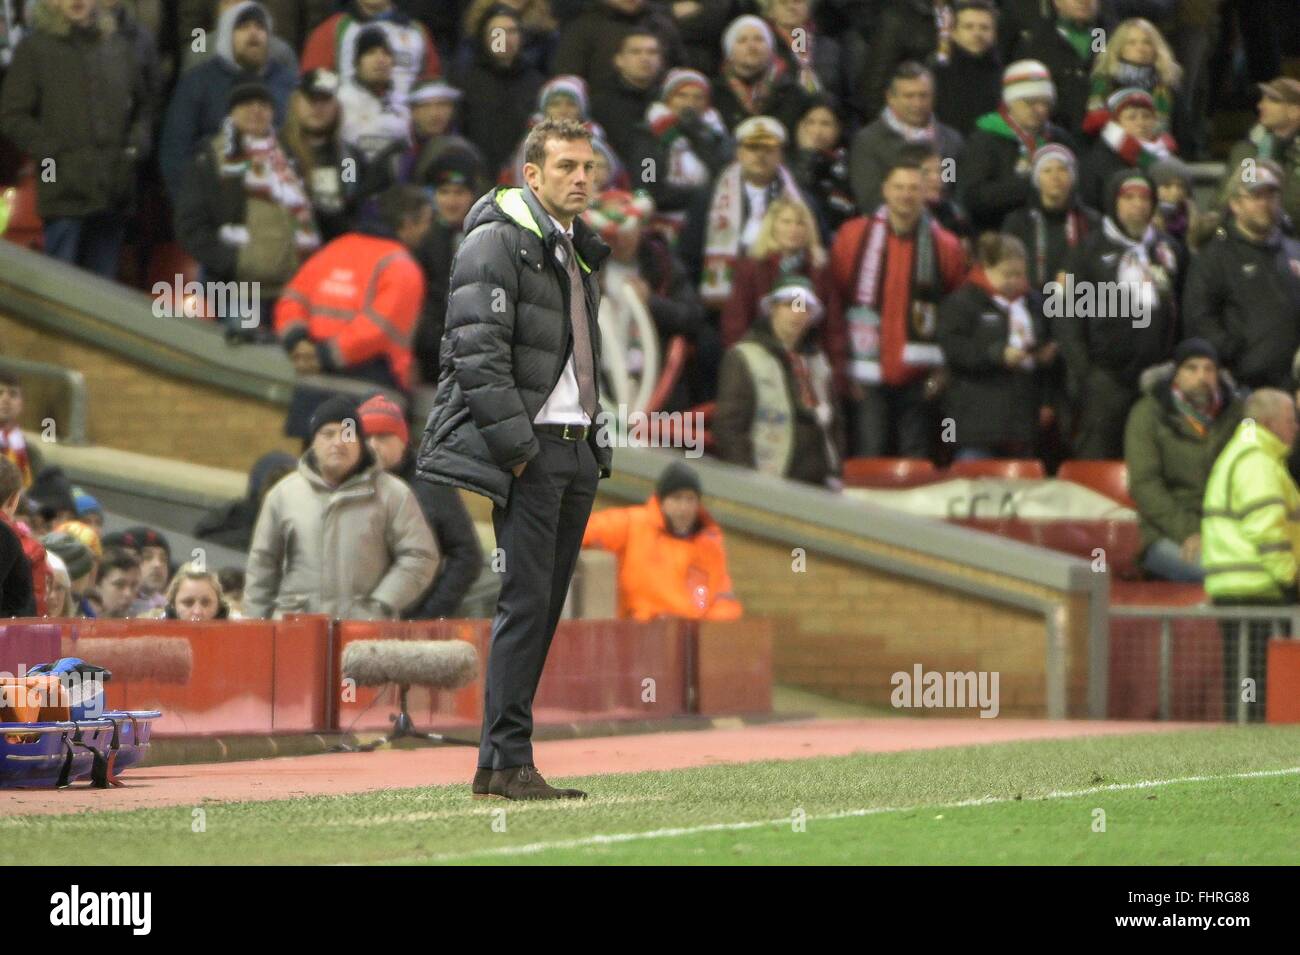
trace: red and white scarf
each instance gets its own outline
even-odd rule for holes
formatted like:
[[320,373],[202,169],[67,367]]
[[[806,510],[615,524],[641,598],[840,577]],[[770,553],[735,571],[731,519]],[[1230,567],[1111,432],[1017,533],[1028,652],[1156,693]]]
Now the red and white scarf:
[[1114,120],[1109,120],[1103,128],[1100,137],[1112,151],[1116,153],[1127,165],[1145,169],[1157,162],[1169,158],[1177,152],[1177,144],[1169,134],[1163,133],[1152,141],[1143,141],[1128,133]]
[[[735,258],[742,253],[742,235],[746,225],[745,188],[739,163],[733,163],[722,172],[715,187],[706,230],[703,275],[700,292],[707,305],[721,306],[730,295]],[[770,200],[779,196],[803,203],[803,198],[794,177],[782,163],[778,168],[778,179],[768,187]]]

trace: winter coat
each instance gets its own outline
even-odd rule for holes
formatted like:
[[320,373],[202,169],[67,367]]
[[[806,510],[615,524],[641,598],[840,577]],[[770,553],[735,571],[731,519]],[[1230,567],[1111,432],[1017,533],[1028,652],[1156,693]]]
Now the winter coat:
[[480,52],[473,64],[462,74],[453,77],[453,84],[464,93],[459,103],[460,132],[481,151],[491,176],[511,161],[515,148],[526,131],[529,118],[535,110],[539,93],[546,77],[519,57],[511,66],[503,67],[484,52]]
[[[497,188],[478,199],[465,220],[465,235],[453,263],[439,382],[416,462],[420,478],[481,493],[504,508],[513,479],[513,468],[534,458],[541,448],[532,423],[563,373],[571,352],[570,283],[566,268],[555,258],[559,232],[530,188]],[[589,332],[595,369],[600,369],[599,286],[595,273],[610,250],[580,217],[573,220],[574,244],[583,274]],[[598,419],[588,438],[603,478],[610,475],[613,449]]]
[[1241,422],[1211,469],[1203,502],[1201,563],[1205,573],[1205,589],[1212,598],[1278,600],[1296,585],[1297,551],[1300,546],[1300,493],[1285,467],[1288,449],[1269,429],[1250,421]]
[[[792,449],[784,478],[819,485],[838,475],[843,443],[838,415],[825,425],[819,422],[813,410],[802,405],[788,354],[773,332],[766,317],[753,325],[741,342],[759,344],[780,363],[792,416]],[[716,441],[716,455],[723,460],[751,468],[758,468],[752,431],[759,400],[758,388],[738,344],[725,351],[719,373],[718,395],[712,430]],[[812,360],[818,351],[806,335],[800,352]]]
[[454,488],[417,479],[413,450],[409,448],[402,462],[393,473],[404,481],[414,493],[426,521],[432,531],[441,562],[433,583],[405,612],[405,619],[436,619],[442,617],[455,617],[465,595],[483,569],[483,553],[474,524],[458,492]]
[[[270,57],[290,68],[294,74],[298,73],[298,52],[310,30],[339,9],[339,0],[259,0],[270,16],[273,33],[269,46]],[[205,60],[211,51],[194,51],[194,30],[212,31],[218,0],[175,0],[176,13],[173,19],[176,27],[177,47],[181,53],[181,71],[187,71]]]
[[355,43],[365,29],[382,29],[394,55],[393,82],[396,100],[403,103],[414,84],[419,80],[437,78],[442,72],[439,55],[427,28],[421,23],[399,10],[373,17],[366,17],[355,4],[349,4],[347,11],[334,14],[312,30],[303,47],[300,70],[304,73],[314,69],[326,68],[338,73],[345,87],[355,80]]
[[245,497],[228,503],[204,515],[195,526],[194,536],[236,550],[245,552],[249,549],[263,494],[267,481],[284,476],[288,472],[296,470],[297,460],[283,451],[274,451],[260,456],[251,468]]
[[[944,414],[955,421],[957,447],[998,445],[1005,443],[1032,444],[1037,434],[1038,409],[1043,402],[1043,369],[1008,368],[1002,355],[1010,342],[1010,316],[994,299],[987,288],[970,279],[963,286],[943,300],[938,313],[938,338],[950,376],[949,384],[943,398]],[[1048,325],[1040,312],[1026,301],[1037,346],[1048,343]]]
[[96,16],[89,27],[74,27],[64,15],[43,2],[35,8],[30,32],[16,50],[0,94],[0,131],[37,164],[37,212],[44,219],[127,211],[135,199],[136,165],[151,149],[151,97],[131,40],[117,32],[112,16]]
[[[859,212],[865,215],[872,215],[882,202],[881,189],[887,171],[908,143],[880,116],[858,132],[852,140],[849,158],[850,181]],[[934,145],[942,158],[960,159],[964,149],[962,135],[941,123],[935,123],[936,130]]]
[[451,268],[461,235],[460,224],[449,225],[436,218],[423,241],[413,252],[424,276],[425,290],[422,308],[416,324],[412,345],[413,356],[420,381],[428,385],[435,385],[439,375],[441,342],[444,334]]
[[[1147,316],[1149,323],[1144,327],[1137,326],[1135,315],[1101,315],[1099,306],[1091,316],[1070,316],[1054,309],[1053,321],[1069,371],[1072,393],[1079,393],[1092,368],[1104,369],[1119,386],[1136,390],[1140,372],[1167,359],[1178,339],[1176,297],[1177,282],[1184,265],[1176,245],[1169,237],[1157,232],[1153,258],[1167,260],[1166,267],[1175,289],[1162,292],[1158,306]],[[1075,298],[1090,285],[1096,292],[1095,299],[1110,298],[1103,292],[1118,281],[1118,265],[1125,248],[1113,242],[1102,229],[1092,233],[1069,256],[1064,270],[1072,279]],[[1062,302],[1067,290],[1062,289]]]
[[647,28],[659,38],[664,70],[681,65],[684,59],[684,50],[676,23],[670,13],[657,3],[647,3],[637,12],[629,15],[616,10],[601,0],[591,0],[586,9],[562,28],[553,66],[553,75],[572,74],[583,77],[591,90],[612,88],[619,77],[612,61],[621,46],[624,34],[632,27]]
[[[1019,140],[978,124],[967,142],[956,174],[962,203],[970,216],[977,232],[999,229],[1005,217],[1014,210],[1031,202],[1036,192],[1031,182],[1027,157],[1022,156]],[[1059,126],[1049,123],[1040,134],[1045,141],[1074,147],[1070,137]],[[982,118],[980,122],[990,126],[999,125]],[[999,116],[995,111],[985,117]]]
[[[1091,71],[1095,55],[1091,53],[1087,59],[1081,58],[1068,40],[1058,32],[1056,18],[1038,19],[1030,28],[1028,37],[1016,45],[1014,53],[1006,60],[1007,64],[1022,59],[1040,60],[1049,70],[1056,89],[1056,99],[1052,114],[1052,121],[1073,136],[1081,135],[1083,120],[1087,113],[1087,103],[1091,90]],[[1090,29],[1104,30],[1103,37],[1111,36],[1110,20],[1103,11]]]
[[937,51],[937,34],[933,0],[891,0],[883,6],[873,27],[870,51],[861,81],[858,105],[864,116],[877,116],[885,105],[887,89],[898,66],[909,60],[924,63]]
[[1184,295],[1185,324],[1189,334],[1205,338],[1215,345],[1221,361],[1243,385],[1253,388],[1267,386],[1292,389],[1292,363],[1300,343],[1300,242],[1276,232],[1262,242],[1246,238],[1231,221],[1206,242],[1191,263]]
[[257,522],[247,564],[243,611],[251,620],[293,613],[321,613],[336,619],[384,619],[401,613],[423,593],[433,579],[438,565],[438,551],[415,496],[401,479],[383,471],[366,450],[353,473],[332,489],[316,468],[313,450],[301,457],[297,471],[281,480],[267,495]]
[[824,243],[828,243],[843,223],[859,213],[849,177],[849,153],[847,148],[838,145],[828,150],[795,149],[787,164],[816,215]]
[[[1066,207],[1059,210],[1048,210],[1042,206],[1041,195],[1035,190],[1029,203],[1011,212],[1003,222],[1002,231],[1020,239],[1026,247],[1029,284],[1040,295],[1045,284],[1054,281],[1063,267],[1070,249],[1067,232],[1067,216],[1070,211],[1077,212],[1083,226],[1076,243],[1082,241],[1084,237],[1101,227],[1100,215],[1093,209],[1078,203],[1077,196],[1071,196]],[[1042,215],[1045,234],[1045,253],[1040,271],[1036,253],[1036,231],[1035,214]]]
[[681,335],[694,340],[707,318],[696,285],[685,266],[669,244],[656,232],[645,230],[642,234],[638,249],[639,274],[650,287],[649,311],[664,343],[672,336]]
[[[723,307],[720,322],[723,347],[729,347],[742,339],[761,314],[761,301],[773,288],[782,275],[780,253],[772,253],[760,260],[746,255],[737,259],[732,281],[731,294]],[[812,266],[805,257],[797,271],[811,280],[814,290],[826,311],[812,332],[830,362],[835,377],[837,393],[844,394],[848,384],[849,334],[838,289],[828,262],[819,267]]]
[[[625,165],[634,161],[643,136],[642,128],[648,108],[656,100],[658,89],[657,83],[646,90],[635,89],[619,77],[611,87],[594,91],[591,97],[590,116],[604,128],[606,140]],[[633,168],[633,175],[639,174],[640,169]]]
[[5,521],[0,519],[0,618],[33,617],[37,615],[37,610],[31,565],[25,553],[18,532]]
[[270,56],[259,74],[251,74],[235,62],[233,50],[233,24],[240,7],[231,7],[223,14],[218,23],[215,44],[215,55],[181,74],[169,102],[159,140],[159,164],[170,196],[175,202],[184,185],[185,174],[195,153],[219,131],[228,113],[229,94],[234,86],[247,82],[260,82],[268,88],[273,99],[274,125],[278,129],[286,118],[289,98],[297,85],[298,76],[288,65]]
[[679,537],[670,531],[657,496],[652,496],[644,505],[600,510],[589,516],[582,546],[610,551],[616,556],[618,569],[618,616],[647,622],[663,616],[691,619],[730,620],[742,616],[741,605],[735,596],[727,566],[722,530],[702,506],[694,530],[689,536]]
[[[265,195],[251,202],[242,166],[232,167],[224,160],[232,142],[223,131],[210,139],[194,157],[175,201],[175,231],[183,247],[202,265],[206,281],[260,281],[262,296],[269,303],[292,276],[306,253],[297,240],[304,227],[291,210]],[[222,236],[223,226],[244,227],[249,235],[241,246]]]
[[288,283],[275,308],[274,329],[286,348],[291,350],[304,335],[315,343],[323,372],[345,374],[364,363],[383,361],[391,378],[387,383],[405,390],[411,386],[412,340],[425,293],[423,272],[406,247],[395,239],[355,231],[338,238],[309,258]]
[[741,122],[755,115],[765,115],[777,119],[787,131],[788,141],[793,139],[798,122],[806,111],[809,95],[786,73],[774,81],[766,97],[758,106],[757,111],[752,112],[742,103],[722,73],[714,77],[711,86],[711,101],[729,132],[733,135]]
[[1151,368],[1141,379],[1143,395],[1131,409],[1123,437],[1129,492],[1137,506],[1143,551],[1160,538],[1181,545],[1187,538],[1200,533],[1205,490],[1212,467],[1242,418],[1243,404],[1230,375],[1221,372],[1218,385],[1223,403],[1218,414],[1202,435],[1174,405],[1171,389],[1175,371],[1172,363]]
[[1281,141],[1257,124],[1245,139],[1239,142],[1232,148],[1226,167],[1225,185],[1230,184],[1235,174],[1239,180],[1242,161],[1248,158],[1269,158],[1280,165],[1283,171],[1282,188],[1282,206],[1294,225],[1300,225],[1300,134],[1294,135],[1287,141]]
[[1001,101],[1003,64],[995,47],[976,57],[954,43],[947,61],[943,63],[931,62],[935,85],[934,114],[938,120],[955,130],[963,137],[970,137],[980,116],[996,109]]

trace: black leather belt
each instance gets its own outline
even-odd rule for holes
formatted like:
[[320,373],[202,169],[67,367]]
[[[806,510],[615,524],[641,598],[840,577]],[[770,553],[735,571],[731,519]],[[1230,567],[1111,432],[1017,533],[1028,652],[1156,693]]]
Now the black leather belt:
[[534,430],[538,432],[557,436],[566,440],[579,441],[585,440],[591,431],[591,426],[578,424],[534,424]]

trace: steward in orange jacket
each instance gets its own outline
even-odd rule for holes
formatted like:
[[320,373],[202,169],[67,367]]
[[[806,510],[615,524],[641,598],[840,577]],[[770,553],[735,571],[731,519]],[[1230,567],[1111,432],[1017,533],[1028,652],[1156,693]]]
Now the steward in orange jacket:
[[318,368],[325,373],[351,374],[405,390],[410,388],[412,357],[411,345],[417,318],[421,312],[425,286],[423,272],[402,241],[355,231],[333,240],[307,260],[284,289],[275,307],[274,330],[291,356],[305,338],[315,343]]
[[[681,463],[674,463],[662,474],[655,493],[644,505],[603,510],[590,515],[582,545],[609,550],[617,556],[619,617],[647,621],[663,616],[693,619],[724,620],[740,618],[742,609],[732,590],[720,528],[700,505],[700,484],[693,470]],[[680,535],[673,527],[679,521],[689,529]]]

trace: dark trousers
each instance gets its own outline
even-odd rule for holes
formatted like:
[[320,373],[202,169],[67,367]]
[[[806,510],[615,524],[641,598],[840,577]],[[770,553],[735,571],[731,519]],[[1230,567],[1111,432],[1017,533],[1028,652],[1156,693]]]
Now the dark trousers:
[[[1223,720],[1230,722],[1237,721],[1237,707],[1243,691],[1241,678],[1252,678],[1255,682],[1255,700],[1246,704],[1246,722],[1265,722],[1267,672],[1267,648],[1275,627],[1271,620],[1244,621],[1247,644],[1247,669],[1243,675],[1238,672],[1240,644],[1243,621],[1235,620],[1221,620],[1224,702]],[[1292,592],[1281,600],[1219,598],[1214,600],[1215,606],[1278,606],[1280,618],[1296,601],[1296,594]],[[1288,620],[1279,620],[1278,635],[1290,635],[1290,626]]]
[[56,217],[45,220],[43,236],[46,254],[94,272],[106,278],[117,279],[119,258],[125,231],[125,219],[116,213],[107,212],[80,217]]
[[1128,414],[1139,395],[1137,389],[1122,382],[1105,370],[1094,368],[1089,371],[1084,387],[1073,456],[1079,459],[1098,460],[1123,458],[1123,437]]
[[541,451],[514,480],[505,506],[492,509],[496,541],[504,560],[501,589],[493,625],[485,680],[484,713],[478,767],[498,770],[532,764],[532,705],[551,641],[562,610],[596,491],[599,469],[589,442],[567,440],[554,435],[538,433]]
[[851,404],[853,431],[850,437],[851,455],[858,457],[878,457],[894,454],[909,458],[931,458],[932,440],[935,429],[937,405],[925,399],[925,380],[921,379],[904,386],[872,385],[864,386],[865,396],[862,401]]

